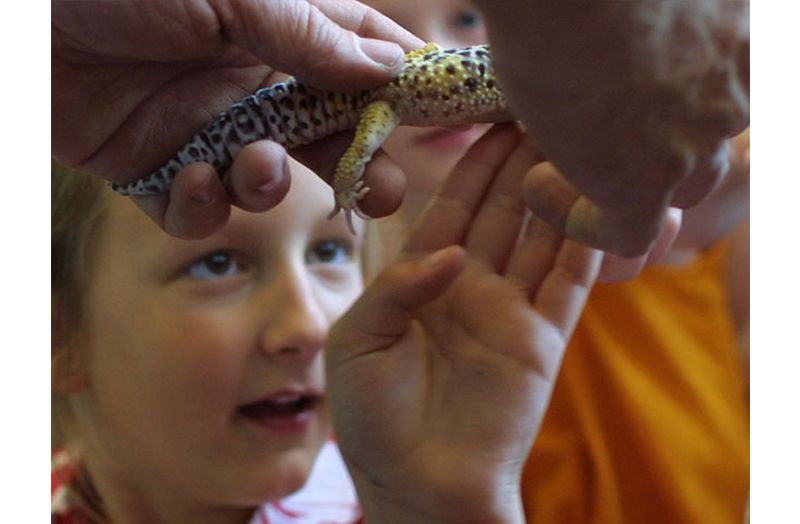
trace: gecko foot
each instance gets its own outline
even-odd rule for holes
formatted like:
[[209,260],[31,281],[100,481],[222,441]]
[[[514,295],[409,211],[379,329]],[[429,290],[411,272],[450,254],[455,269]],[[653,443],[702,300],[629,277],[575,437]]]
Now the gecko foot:
[[348,190],[335,193],[335,205],[332,211],[328,214],[328,219],[331,219],[337,215],[341,209],[344,211],[348,227],[352,234],[356,234],[352,217],[353,213],[363,220],[370,220],[371,218],[360,210],[358,202],[369,192],[370,188],[365,186],[361,179]]

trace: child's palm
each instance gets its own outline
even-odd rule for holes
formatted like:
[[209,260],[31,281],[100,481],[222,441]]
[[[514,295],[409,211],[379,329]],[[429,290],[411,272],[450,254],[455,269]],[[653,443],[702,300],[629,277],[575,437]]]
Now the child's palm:
[[[328,352],[331,401],[338,439],[357,481],[377,487],[389,498],[392,492],[412,492],[421,481],[425,488],[418,503],[422,509],[453,492],[473,494],[468,498],[480,505],[490,483],[515,485],[524,459],[542,420],[565,345],[580,312],[597,269],[597,253],[558,238],[548,227],[538,223],[518,242],[525,209],[509,196],[531,159],[531,150],[517,144],[518,136],[507,127],[493,132],[475,147],[479,153],[466,158],[411,237],[404,259],[383,273],[332,331]],[[457,517],[474,514],[471,508],[459,507]],[[440,248],[458,242],[460,247]]]

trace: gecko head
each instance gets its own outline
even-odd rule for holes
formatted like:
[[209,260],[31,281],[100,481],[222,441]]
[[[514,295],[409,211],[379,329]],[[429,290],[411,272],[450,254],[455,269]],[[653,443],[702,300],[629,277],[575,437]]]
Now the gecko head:
[[464,48],[434,49],[427,53],[412,54],[407,60],[400,82],[405,91],[415,94],[412,98],[406,97],[406,109],[402,123],[408,125],[452,125],[499,122],[513,119],[495,73],[489,45],[479,45]]

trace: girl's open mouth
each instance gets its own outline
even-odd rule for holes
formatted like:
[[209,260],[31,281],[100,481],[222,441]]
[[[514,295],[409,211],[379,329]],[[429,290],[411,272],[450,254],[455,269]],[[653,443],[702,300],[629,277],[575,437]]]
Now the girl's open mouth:
[[258,401],[242,405],[236,410],[240,415],[266,429],[280,431],[301,431],[307,428],[317,412],[317,407],[321,400],[321,396],[313,393],[295,393],[281,392]]

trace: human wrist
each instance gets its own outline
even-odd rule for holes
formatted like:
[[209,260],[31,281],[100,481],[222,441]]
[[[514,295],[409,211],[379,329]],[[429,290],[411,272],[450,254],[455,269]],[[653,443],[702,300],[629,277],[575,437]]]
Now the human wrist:
[[364,523],[369,524],[406,524],[410,522],[424,524],[523,524],[525,520],[518,480],[511,486],[504,482],[498,482],[491,485],[491,489],[482,490],[478,495],[459,489],[445,490],[426,487],[424,480],[406,489],[393,489],[383,486],[377,486],[364,481],[354,480],[362,510]]
[[525,519],[521,504],[515,504],[513,508],[505,508],[499,511],[495,510],[470,515],[460,510],[461,515],[452,514],[452,508],[433,513],[428,511],[387,502],[365,503],[360,498],[362,505],[363,524],[407,524],[411,522],[421,524],[525,524]]

